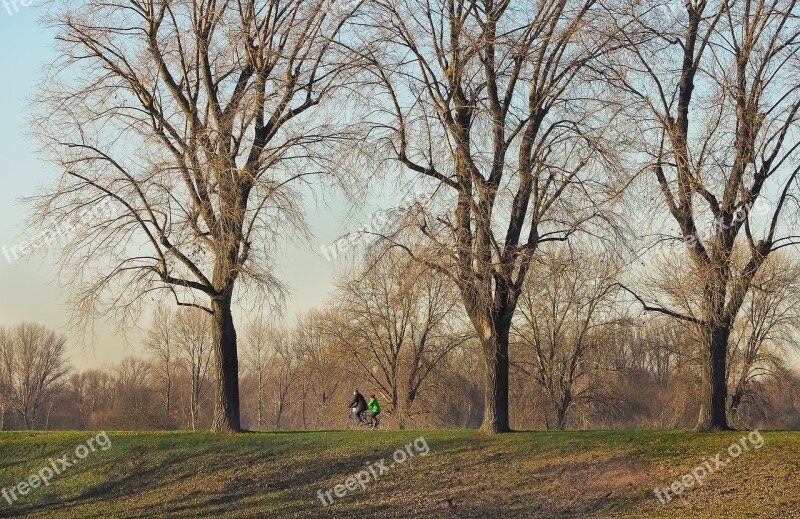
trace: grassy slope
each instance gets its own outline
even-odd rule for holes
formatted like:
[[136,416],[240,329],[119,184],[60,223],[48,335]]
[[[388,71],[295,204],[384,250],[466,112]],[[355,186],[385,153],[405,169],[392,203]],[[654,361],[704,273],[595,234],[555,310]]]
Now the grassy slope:
[[[208,433],[111,432],[112,449],[97,452],[52,480],[50,486],[36,489],[12,506],[0,497],[0,517],[95,518],[205,517],[212,518],[275,517],[597,517],[800,518],[800,433],[764,432],[765,447],[745,453],[679,499],[661,505],[651,490],[667,485],[740,438],[743,433],[701,435],[686,431],[526,432],[487,438],[473,431],[255,433],[219,438]],[[0,433],[0,487],[13,485],[48,463],[48,458],[72,453],[91,433]],[[388,466],[394,451],[423,434],[430,448],[429,456],[416,456],[324,509],[315,492],[332,487],[372,462],[385,458]]]

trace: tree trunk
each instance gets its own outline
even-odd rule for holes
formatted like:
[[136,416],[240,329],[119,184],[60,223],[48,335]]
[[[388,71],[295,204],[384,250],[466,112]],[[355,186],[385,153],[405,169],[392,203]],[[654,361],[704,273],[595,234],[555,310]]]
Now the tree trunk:
[[213,320],[213,329],[212,329],[216,377],[214,418],[212,428],[214,432],[221,433],[241,432],[240,419],[240,409],[238,379],[238,363],[237,340],[231,309],[231,294],[229,293],[226,297],[212,300]]
[[54,401],[51,401],[50,404],[45,422],[45,431],[49,430],[49,424],[53,407],[54,405]]
[[739,408],[747,392],[747,377],[750,367],[750,363],[745,363],[742,373],[735,387],[731,400],[729,409],[732,420],[734,424],[737,422]]
[[26,430],[32,430],[35,422],[35,412],[31,412],[26,409],[23,413],[23,419],[25,426]]
[[393,382],[391,397],[391,403],[390,401],[393,417],[396,417],[398,421],[398,426],[400,430],[404,430],[405,428],[404,416],[405,408],[401,408],[399,404],[400,399],[397,384]]
[[171,390],[171,377],[169,372],[169,368],[167,368],[167,379],[165,395],[165,407],[166,415],[168,422],[170,419],[170,414],[171,408],[170,410]]
[[730,417],[735,427],[738,421],[738,414],[739,408],[748,391],[748,383],[750,371],[757,358],[758,343],[754,331],[747,343],[745,351],[745,356],[741,372],[734,389],[731,399],[729,410]]
[[303,430],[307,430],[306,408],[306,397],[307,393],[305,391],[304,394],[301,404],[301,416],[302,426]]
[[700,411],[696,431],[716,431],[729,430],[726,414],[727,388],[726,381],[726,361],[728,341],[730,330],[729,326],[713,326],[705,334],[705,339],[701,358],[702,364]]
[[740,382],[736,387],[732,396],[731,400],[730,411],[731,417],[734,423],[736,423],[738,415],[738,410],[745,392],[745,387]]
[[505,432],[510,432],[508,400],[509,380],[508,333],[495,332],[490,339],[486,340],[482,345],[485,366],[484,413],[481,431],[487,434],[495,434]]
[[406,394],[402,408],[400,413],[398,414],[399,420],[398,426],[400,430],[405,430],[408,424],[408,422],[411,416],[411,409],[414,401],[416,397],[416,393],[412,390],[409,390]]
[[557,414],[557,423],[556,425],[558,430],[565,430],[567,421],[567,414],[572,401],[571,393],[568,391],[564,396],[561,403],[557,406],[556,410]]
[[274,429],[279,431],[280,427],[280,423],[284,407],[284,397],[281,395],[279,395],[276,401]]
[[197,430],[198,422],[199,392],[199,376],[196,364],[193,367],[191,390],[190,410],[191,418],[191,426],[193,431]]
[[264,391],[263,372],[263,367],[259,366],[258,385],[258,429],[261,430],[263,429],[263,395]]

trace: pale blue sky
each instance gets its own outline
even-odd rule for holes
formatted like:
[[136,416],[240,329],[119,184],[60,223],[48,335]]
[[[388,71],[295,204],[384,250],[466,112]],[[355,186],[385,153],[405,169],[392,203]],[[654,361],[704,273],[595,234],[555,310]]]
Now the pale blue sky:
[[[22,8],[12,16],[0,5],[0,69],[3,79],[0,84],[0,174],[3,180],[0,195],[0,245],[13,245],[24,239],[26,232],[24,222],[27,212],[18,202],[19,197],[31,194],[37,185],[55,177],[54,172],[34,155],[35,146],[26,132],[26,115],[29,99],[37,84],[38,72],[51,54],[51,38],[36,22],[36,7]],[[0,324],[10,324],[25,320],[36,320],[56,328],[62,327],[66,319],[62,296],[52,284],[52,266],[41,261],[9,263],[4,256],[0,256]]]
[[[41,70],[53,57],[53,35],[38,23],[36,6],[24,8],[10,16],[0,1],[0,69],[3,79],[0,86],[0,170],[2,177],[0,193],[0,246],[13,246],[34,235],[37,231],[26,229],[27,208],[19,202],[19,198],[33,193],[38,186],[56,181],[58,174],[55,168],[36,155],[36,144],[27,133],[26,123],[30,100],[37,86]],[[40,254],[27,261],[8,262],[0,253],[0,325],[8,325],[23,321],[37,321],[67,334],[70,341],[70,353],[73,364],[78,368],[103,366],[139,350],[137,333],[131,334],[129,346],[111,323],[97,322],[93,347],[83,347],[83,336],[65,329],[68,317],[65,293],[58,287],[53,256],[42,258]],[[318,251],[320,243],[330,243],[338,236],[357,229],[365,213],[361,211],[350,217],[343,211],[335,211],[320,204],[319,208],[310,208],[309,221],[315,236],[311,244],[292,245],[286,251],[279,276],[289,284],[292,293],[288,303],[287,318],[291,320],[296,313],[321,304],[329,293],[336,262],[327,262]],[[332,204],[344,208],[340,199]],[[379,209],[373,205],[367,212]]]
[[[0,0],[0,70],[3,80],[0,84],[0,219],[0,246],[13,246],[35,235],[39,231],[25,228],[27,208],[19,203],[19,198],[32,194],[39,185],[55,182],[59,173],[35,154],[36,143],[27,133],[26,123],[30,100],[37,87],[41,69],[53,58],[53,35],[37,22],[38,7],[21,8],[10,17]],[[66,295],[56,284],[54,258],[36,255],[28,261],[8,262],[0,251],[0,325],[8,325],[24,321],[37,321],[69,335],[72,362],[77,368],[92,367],[110,363],[139,350],[137,333],[130,334],[130,344],[126,344],[112,324],[107,322],[97,322],[93,347],[84,347],[85,337],[65,329],[69,311],[65,303]],[[319,253],[320,244],[329,244],[341,235],[358,229],[366,214],[395,204],[405,195],[394,189],[386,189],[386,194],[380,194],[381,185],[375,185],[375,193],[362,199],[371,201],[367,207],[351,213],[343,201],[334,197],[329,203],[335,210],[322,203],[309,209],[309,220],[314,236],[311,243],[291,244],[285,251],[279,275],[289,286],[291,291],[286,316],[291,321],[296,313],[322,304],[330,292],[334,269],[341,261],[330,263]],[[238,325],[240,331],[243,324],[240,319]]]

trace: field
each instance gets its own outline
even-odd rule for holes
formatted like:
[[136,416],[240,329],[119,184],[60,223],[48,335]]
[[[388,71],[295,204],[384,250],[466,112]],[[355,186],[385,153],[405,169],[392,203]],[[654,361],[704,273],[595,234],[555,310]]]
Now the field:
[[[800,518],[800,432],[782,432],[701,434],[685,431],[518,432],[489,438],[468,430],[427,430],[423,431],[289,432],[255,433],[221,437],[204,432],[110,432],[106,436],[88,432],[0,432],[0,486],[7,489],[0,501],[0,517],[101,518],[202,517],[206,518],[309,517],[527,517],[546,518],[593,517],[604,518]],[[694,472],[704,479],[663,504],[653,493]],[[19,482],[37,483],[35,473],[50,480],[20,496]],[[726,465],[716,468],[716,453]],[[16,501],[9,495],[8,488],[14,486]],[[66,468],[59,459],[73,464]]]

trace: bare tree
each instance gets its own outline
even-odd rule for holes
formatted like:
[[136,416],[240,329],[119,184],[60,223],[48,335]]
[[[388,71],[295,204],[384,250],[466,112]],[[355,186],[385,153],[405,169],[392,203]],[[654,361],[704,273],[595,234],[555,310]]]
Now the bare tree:
[[451,281],[414,261],[401,251],[393,250],[367,262],[366,266],[358,269],[339,282],[335,300],[335,317],[329,332],[340,342],[344,359],[356,373],[379,388],[389,401],[388,410],[398,417],[399,426],[403,428],[412,411],[413,403],[424,389],[428,378],[448,353],[468,340],[470,334],[458,333],[457,305],[458,301]]
[[76,308],[82,318],[111,309],[123,318],[135,314],[144,296],[160,289],[173,295],[178,305],[199,306],[212,315],[217,386],[213,427],[214,431],[240,431],[237,342],[231,307],[239,280],[279,302],[283,286],[271,273],[276,236],[304,229],[297,182],[334,167],[331,141],[342,133],[342,111],[335,118],[315,108],[331,100],[351,62],[335,42],[358,2],[347,4],[348,9],[332,9],[332,0],[310,0],[183,3],[155,0],[128,3],[88,0],[77,5],[66,3],[50,17],[62,49],[40,98],[42,110],[36,128],[46,148],[64,172],[60,182],[37,198],[35,221],[60,229],[63,223],[74,229],[63,249],[62,266],[76,292]]
[[[653,11],[651,2],[626,4],[614,18],[624,27],[626,56],[614,65],[623,105],[630,111],[628,121],[638,138],[637,157],[648,157],[641,169],[651,172],[664,205],[677,226],[690,259],[691,278],[701,283],[702,296],[697,315],[686,315],[672,309],[645,304],[646,308],[693,323],[701,329],[703,341],[701,399],[697,430],[727,430],[727,352],[730,334],[757,273],[770,253],[798,242],[789,217],[796,212],[798,163],[800,95],[798,76],[800,30],[796,24],[797,6],[796,0],[757,0],[723,1],[688,1],[679,16],[664,18]],[[732,260],[737,245],[748,257],[739,269]],[[756,203],[764,197],[773,203],[759,219]]]
[[263,428],[264,416],[264,396],[266,389],[271,356],[269,347],[270,333],[270,327],[262,317],[246,325],[244,341],[244,351],[245,369],[251,372],[256,379],[257,403],[257,429]]
[[115,427],[134,428],[147,428],[158,427],[159,423],[153,413],[153,399],[154,391],[152,381],[152,364],[145,359],[130,356],[124,358],[113,368],[114,392],[112,399],[112,415],[111,422]]
[[273,389],[272,394],[274,413],[274,428],[279,430],[284,413],[292,402],[291,393],[296,387],[300,373],[298,368],[302,360],[302,349],[298,348],[294,338],[293,331],[282,328],[272,328],[271,341],[272,356],[271,361],[271,374]]
[[107,370],[91,369],[79,373],[75,373],[70,377],[69,388],[75,400],[76,405],[81,415],[81,420],[83,427],[89,429],[98,428],[104,418],[103,412],[107,410],[113,397],[113,379]]
[[183,368],[190,380],[189,389],[189,424],[192,430],[197,430],[200,405],[206,388],[206,378],[212,362],[212,345],[211,322],[207,314],[196,308],[181,309],[174,318],[175,330],[175,337],[178,365]]
[[737,421],[739,408],[747,403],[760,405],[759,389],[766,377],[781,377],[788,371],[786,364],[787,354],[795,343],[795,335],[800,327],[800,271],[797,264],[783,256],[771,255],[753,281],[753,288],[749,293],[741,311],[743,315],[738,327],[733,330],[729,354],[729,379],[732,390],[729,411],[732,419]]
[[372,69],[388,100],[379,119],[384,156],[400,163],[419,185],[432,186],[435,195],[424,215],[416,220],[416,239],[410,244],[394,240],[427,265],[452,279],[459,288],[464,306],[482,344],[485,384],[483,431],[490,433],[508,431],[509,333],[517,301],[536,251],[546,242],[567,240],[573,234],[603,221],[602,203],[614,189],[615,174],[603,168],[614,155],[604,138],[610,113],[598,98],[599,84],[593,80],[591,63],[615,44],[609,25],[594,0],[567,0],[539,3],[486,0],[406,0],[386,2],[378,0],[370,4],[377,49],[367,57],[375,64]]
[[4,381],[3,385],[11,408],[19,413],[27,430],[34,427],[38,412],[42,406],[48,403],[55,393],[66,381],[65,377],[70,369],[65,356],[66,339],[41,325],[32,323],[23,323],[10,329],[0,329],[0,380]]
[[298,317],[294,331],[295,344],[298,349],[303,360],[299,367],[302,396],[301,420],[305,429],[307,422],[307,400],[311,399],[313,406],[313,427],[318,427],[320,420],[333,401],[334,396],[345,379],[345,371],[340,364],[339,359],[335,356],[328,339],[326,332],[326,322],[332,322],[332,315],[336,309],[329,309],[325,311],[313,310]]
[[541,387],[556,415],[555,427],[562,430],[566,427],[569,409],[574,405],[598,399],[602,390],[590,376],[598,371],[598,365],[592,365],[592,354],[598,354],[614,327],[620,320],[615,295],[619,289],[616,276],[619,270],[609,258],[602,255],[571,250],[560,250],[536,263],[535,269],[539,277],[549,280],[544,284],[532,277],[526,284],[521,297],[519,319],[513,329],[518,338],[522,351],[514,365],[533,378]]
[[163,397],[166,416],[168,420],[171,415],[171,406],[174,375],[176,368],[177,346],[175,338],[175,316],[163,305],[159,305],[154,312],[146,341],[146,347],[154,356],[163,386]]
[[295,388],[300,376],[299,367],[303,359],[303,348],[299,347],[295,340],[296,332],[267,322],[262,316],[248,324],[245,337],[246,345],[244,352],[247,368],[256,380],[257,404],[257,421],[259,428],[263,427],[265,406],[264,396],[268,391],[271,395],[273,414],[272,426],[276,429],[280,428],[282,418],[290,403],[290,394]]

